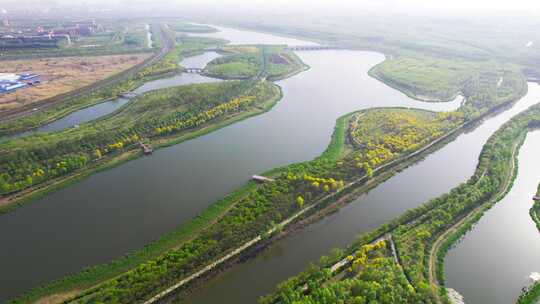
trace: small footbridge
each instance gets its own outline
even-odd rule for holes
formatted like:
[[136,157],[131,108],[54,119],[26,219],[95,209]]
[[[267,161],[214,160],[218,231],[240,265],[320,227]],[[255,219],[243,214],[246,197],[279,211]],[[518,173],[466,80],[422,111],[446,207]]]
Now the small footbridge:
[[285,48],[286,50],[297,51],[305,51],[324,50],[335,50],[342,49],[342,48],[335,46],[315,45],[307,45],[303,46],[288,46]]
[[139,94],[132,92],[123,92],[118,95],[118,96],[124,98],[129,98],[127,99],[133,98],[138,96]]
[[184,68],[184,71],[185,73],[200,74],[205,70],[201,68],[195,68],[191,67],[193,68]]
[[139,146],[141,149],[144,155],[149,155],[153,153],[153,148],[148,144],[142,143],[144,142],[139,142]]

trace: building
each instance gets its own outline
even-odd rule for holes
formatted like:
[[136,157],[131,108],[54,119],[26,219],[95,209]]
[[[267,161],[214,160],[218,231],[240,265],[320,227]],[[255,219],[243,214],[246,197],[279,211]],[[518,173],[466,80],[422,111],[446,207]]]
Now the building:
[[6,27],[10,27],[10,23],[8,19],[6,18],[4,19],[3,20],[3,26]]
[[0,94],[10,93],[23,88],[40,83],[40,78],[38,74],[25,73],[21,74],[7,73],[0,73]]
[[2,81],[0,81],[0,82],[0,94],[4,93],[8,93],[16,91],[18,89],[24,88],[25,87],[29,85],[23,82]]
[[19,80],[20,76],[14,73],[0,73],[0,82],[11,81],[11,82],[15,82]]
[[19,75],[19,80],[25,81],[29,81],[33,79],[39,78],[39,75],[37,74],[25,73],[23,73]]

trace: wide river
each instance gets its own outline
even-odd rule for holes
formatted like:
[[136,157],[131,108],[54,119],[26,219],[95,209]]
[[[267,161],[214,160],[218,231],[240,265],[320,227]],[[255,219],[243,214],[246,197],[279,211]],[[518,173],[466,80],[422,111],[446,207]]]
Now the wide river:
[[[358,109],[386,106],[406,106],[440,111],[456,109],[461,102],[459,98],[449,103],[425,103],[414,100],[368,76],[366,71],[384,59],[383,55],[371,52],[335,50],[302,52],[297,53],[312,68],[280,83],[285,97],[269,112],[243,121],[206,135],[156,152],[150,157],[144,157],[90,177],[81,182],[61,190],[15,211],[0,217],[0,301],[18,294],[30,288],[97,263],[102,263],[141,247],[192,218],[218,199],[246,182],[252,174],[259,173],[274,167],[315,158],[327,147],[337,117]],[[270,291],[276,283],[305,268],[308,263],[335,247],[348,245],[357,234],[374,228],[404,211],[446,191],[472,175],[482,144],[503,122],[540,99],[539,86],[531,85],[528,95],[506,112],[488,120],[480,127],[465,134],[416,165],[405,170],[335,214],[276,244],[260,256],[234,268],[213,280],[199,293],[193,295],[193,301],[203,303],[253,303],[257,297]],[[220,33],[210,34],[235,43],[284,43],[301,46],[307,42],[265,34],[221,28]]]

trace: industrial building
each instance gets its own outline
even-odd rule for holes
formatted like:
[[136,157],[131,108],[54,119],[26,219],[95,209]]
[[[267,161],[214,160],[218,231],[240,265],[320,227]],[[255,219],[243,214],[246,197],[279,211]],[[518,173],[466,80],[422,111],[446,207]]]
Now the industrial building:
[[5,35],[0,37],[0,50],[16,49],[23,48],[54,48],[58,47],[59,40],[66,39],[64,36],[53,36],[49,35],[37,36]]
[[13,92],[17,90],[40,83],[40,79],[39,75],[35,74],[27,73],[20,74],[8,73],[0,73],[0,94],[4,94]]

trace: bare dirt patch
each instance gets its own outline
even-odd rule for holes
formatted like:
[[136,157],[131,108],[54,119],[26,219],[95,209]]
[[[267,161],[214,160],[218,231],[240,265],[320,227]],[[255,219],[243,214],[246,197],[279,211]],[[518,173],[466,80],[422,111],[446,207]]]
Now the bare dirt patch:
[[55,304],[62,303],[71,298],[75,296],[81,291],[78,290],[74,290],[76,291],[72,291],[64,293],[55,294],[41,299],[37,301],[36,300],[36,304]]
[[22,73],[26,72],[40,74],[41,76],[41,84],[16,91],[12,93],[0,95],[0,111],[5,110],[12,109],[26,105],[83,87],[118,73],[140,63],[151,55],[147,54],[131,54],[127,55],[92,56],[82,57],[64,57],[1,61],[0,64],[0,72],[7,73]]

